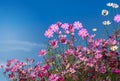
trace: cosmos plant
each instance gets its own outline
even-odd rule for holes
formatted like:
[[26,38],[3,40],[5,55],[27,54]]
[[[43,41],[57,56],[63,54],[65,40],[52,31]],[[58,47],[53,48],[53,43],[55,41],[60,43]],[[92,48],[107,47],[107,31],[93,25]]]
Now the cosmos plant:
[[[15,81],[120,81],[120,13],[115,13],[117,14],[112,17],[108,17],[112,19],[103,21],[102,23],[106,32],[106,38],[102,37],[101,38],[97,38],[95,34],[90,34],[80,21],[75,21],[73,24],[58,22],[49,26],[49,27],[45,32],[44,36],[48,39],[48,44],[46,49],[42,49],[40,50],[38,55],[39,57],[44,59],[43,63],[40,62],[34,63],[34,59],[26,58],[26,62],[22,62],[16,59],[8,60],[6,66],[1,65],[1,69],[2,67],[4,69],[4,73],[7,75],[10,80]],[[116,11],[119,7],[119,5],[115,3],[107,3],[107,6],[111,9],[116,12]],[[102,16],[106,19],[108,19],[107,16],[109,16],[109,10],[103,9],[102,12]],[[108,29],[112,30],[108,26],[114,23],[114,26],[115,24],[113,31],[109,31]],[[92,28],[93,32],[96,32],[97,30],[96,28]]]

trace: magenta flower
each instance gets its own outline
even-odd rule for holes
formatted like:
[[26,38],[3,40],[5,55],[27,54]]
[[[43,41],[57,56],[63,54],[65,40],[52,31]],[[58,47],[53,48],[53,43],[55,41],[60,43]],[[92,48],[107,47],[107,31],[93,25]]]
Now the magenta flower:
[[62,24],[62,22],[58,21],[56,24],[59,26],[63,25]]
[[86,62],[88,59],[85,57],[81,57],[81,55],[78,56],[80,61],[82,61]]
[[53,74],[49,76],[49,80],[47,81],[56,81],[60,78],[56,75],[58,74]]
[[69,55],[74,54],[74,50],[72,49],[67,49],[65,52],[65,54]]
[[16,65],[11,68],[11,72],[16,72],[19,67],[20,66]]
[[62,44],[66,44],[67,42],[66,35],[61,35],[60,34],[59,39]]
[[46,50],[43,49],[39,51],[39,56],[44,56],[46,54]]
[[41,70],[45,72],[46,71],[50,68],[50,65],[46,64],[42,66]]
[[78,21],[76,21],[76,23],[75,21],[73,25],[74,29],[80,29],[84,26],[81,25],[83,24]]
[[50,43],[50,46],[54,49],[58,47],[58,41],[56,40],[50,40],[49,45]]
[[112,69],[113,73],[118,74],[120,75],[120,70],[119,69],[113,68],[113,71]]
[[58,32],[59,28],[57,24],[53,24],[50,26],[50,30],[52,30],[54,32]]
[[63,23],[65,24],[62,24],[61,28],[64,28],[62,29],[67,30],[69,26],[69,24],[67,23]]
[[120,22],[120,15],[118,14],[114,17],[114,21],[118,23]]
[[53,33],[55,33],[50,29],[47,30],[47,32],[46,30],[44,35],[48,38],[49,38],[53,37]]
[[88,37],[88,33],[86,29],[81,29],[80,31],[79,29],[78,35],[82,37],[83,40],[87,35]]
[[74,27],[70,24],[68,28],[69,29],[65,31],[68,31],[66,32],[67,34],[72,33],[74,34]]
[[95,58],[98,59],[102,58],[102,54],[97,54],[96,53]]
[[106,68],[107,67],[103,66],[99,68],[101,74],[102,72],[103,74],[106,73]]
[[70,73],[75,73],[76,72],[75,69],[71,68],[69,70]]
[[8,60],[6,66],[8,67],[12,64],[17,62],[17,59],[11,59],[13,60]]

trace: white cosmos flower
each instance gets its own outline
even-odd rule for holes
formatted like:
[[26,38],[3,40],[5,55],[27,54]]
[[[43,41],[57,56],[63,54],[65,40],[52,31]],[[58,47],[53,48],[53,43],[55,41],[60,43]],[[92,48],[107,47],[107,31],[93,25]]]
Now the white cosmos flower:
[[111,23],[108,19],[107,21],[103,21],[102,24],[106,26],[110,25]]
[[119,6],[119,5],[115,3],[111,6],[114,8],[118,8]]
[[118,4],[114,3],[108,3],[106,4],[108,7],[117,8],[120,6]]
[[97,28],[93,28],[92,31],[95,32],[97,31]]
[[106,4],[108,7],[112,7],[114,3],[108,3]]
[[101,13],[103,16],[107,16],[109,14],[108,10],[104,10],[106,9],[102,10],[102,13]]
[[115,46],[110,47],[111,52],[112,51],[116,51],[118,48],[119,47],[115,45]]

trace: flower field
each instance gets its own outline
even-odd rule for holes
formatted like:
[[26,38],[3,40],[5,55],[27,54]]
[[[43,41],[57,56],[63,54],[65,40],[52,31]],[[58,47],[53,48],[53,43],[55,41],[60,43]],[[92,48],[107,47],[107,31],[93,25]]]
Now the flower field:
[[[35,59],[28,58],[24,59],[27,61],[23,62],[19,61],[20,60],[14,59],[8,60],[5,66],[1,65],[1,67],[4,71],[3,73],[12,81],[120,81],[120,14],[118,13],[119,7],[119,5],[115,3],[107,3],[106,6],[109,10],[103,9],[101,13],[102,17],[103,15],[104,21],[103,20],[102,23],[106,32],[104,32],[106,36],[104,39],[104,37],[98,38],[95,33],[97,30],[97,28],[93,28],[92,30],[95,34],[89,34],[89,32],[80,21],[76,21],[73,23],[66,23],[58,22],[51,25],[48,28],[45,32],[44,35],[47,39],[48,40],[48,44],[46,44],[46,49],[41,49],[38,54],[38,58],[44,58],[43,63],[39,62],[35,63]],[[111,24],[114,28],[114,30],[109,27]],[[108,14],[112,14],[114,12],[115,15],[112,16]]]

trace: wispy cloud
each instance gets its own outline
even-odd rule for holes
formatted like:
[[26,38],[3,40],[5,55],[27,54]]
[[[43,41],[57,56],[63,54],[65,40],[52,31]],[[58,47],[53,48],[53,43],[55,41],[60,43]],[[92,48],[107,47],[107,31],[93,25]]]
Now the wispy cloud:
[[15,50],[19,51],[17,50],[23,51],[27,51],[28,52],[36,48],[43,48],[46,46],[43,44],[39,44],[32,42],[26,41],[12,40],[9,40],[5,41],[0,41],[0,52],[4,52],[13,51],[17,51]]

